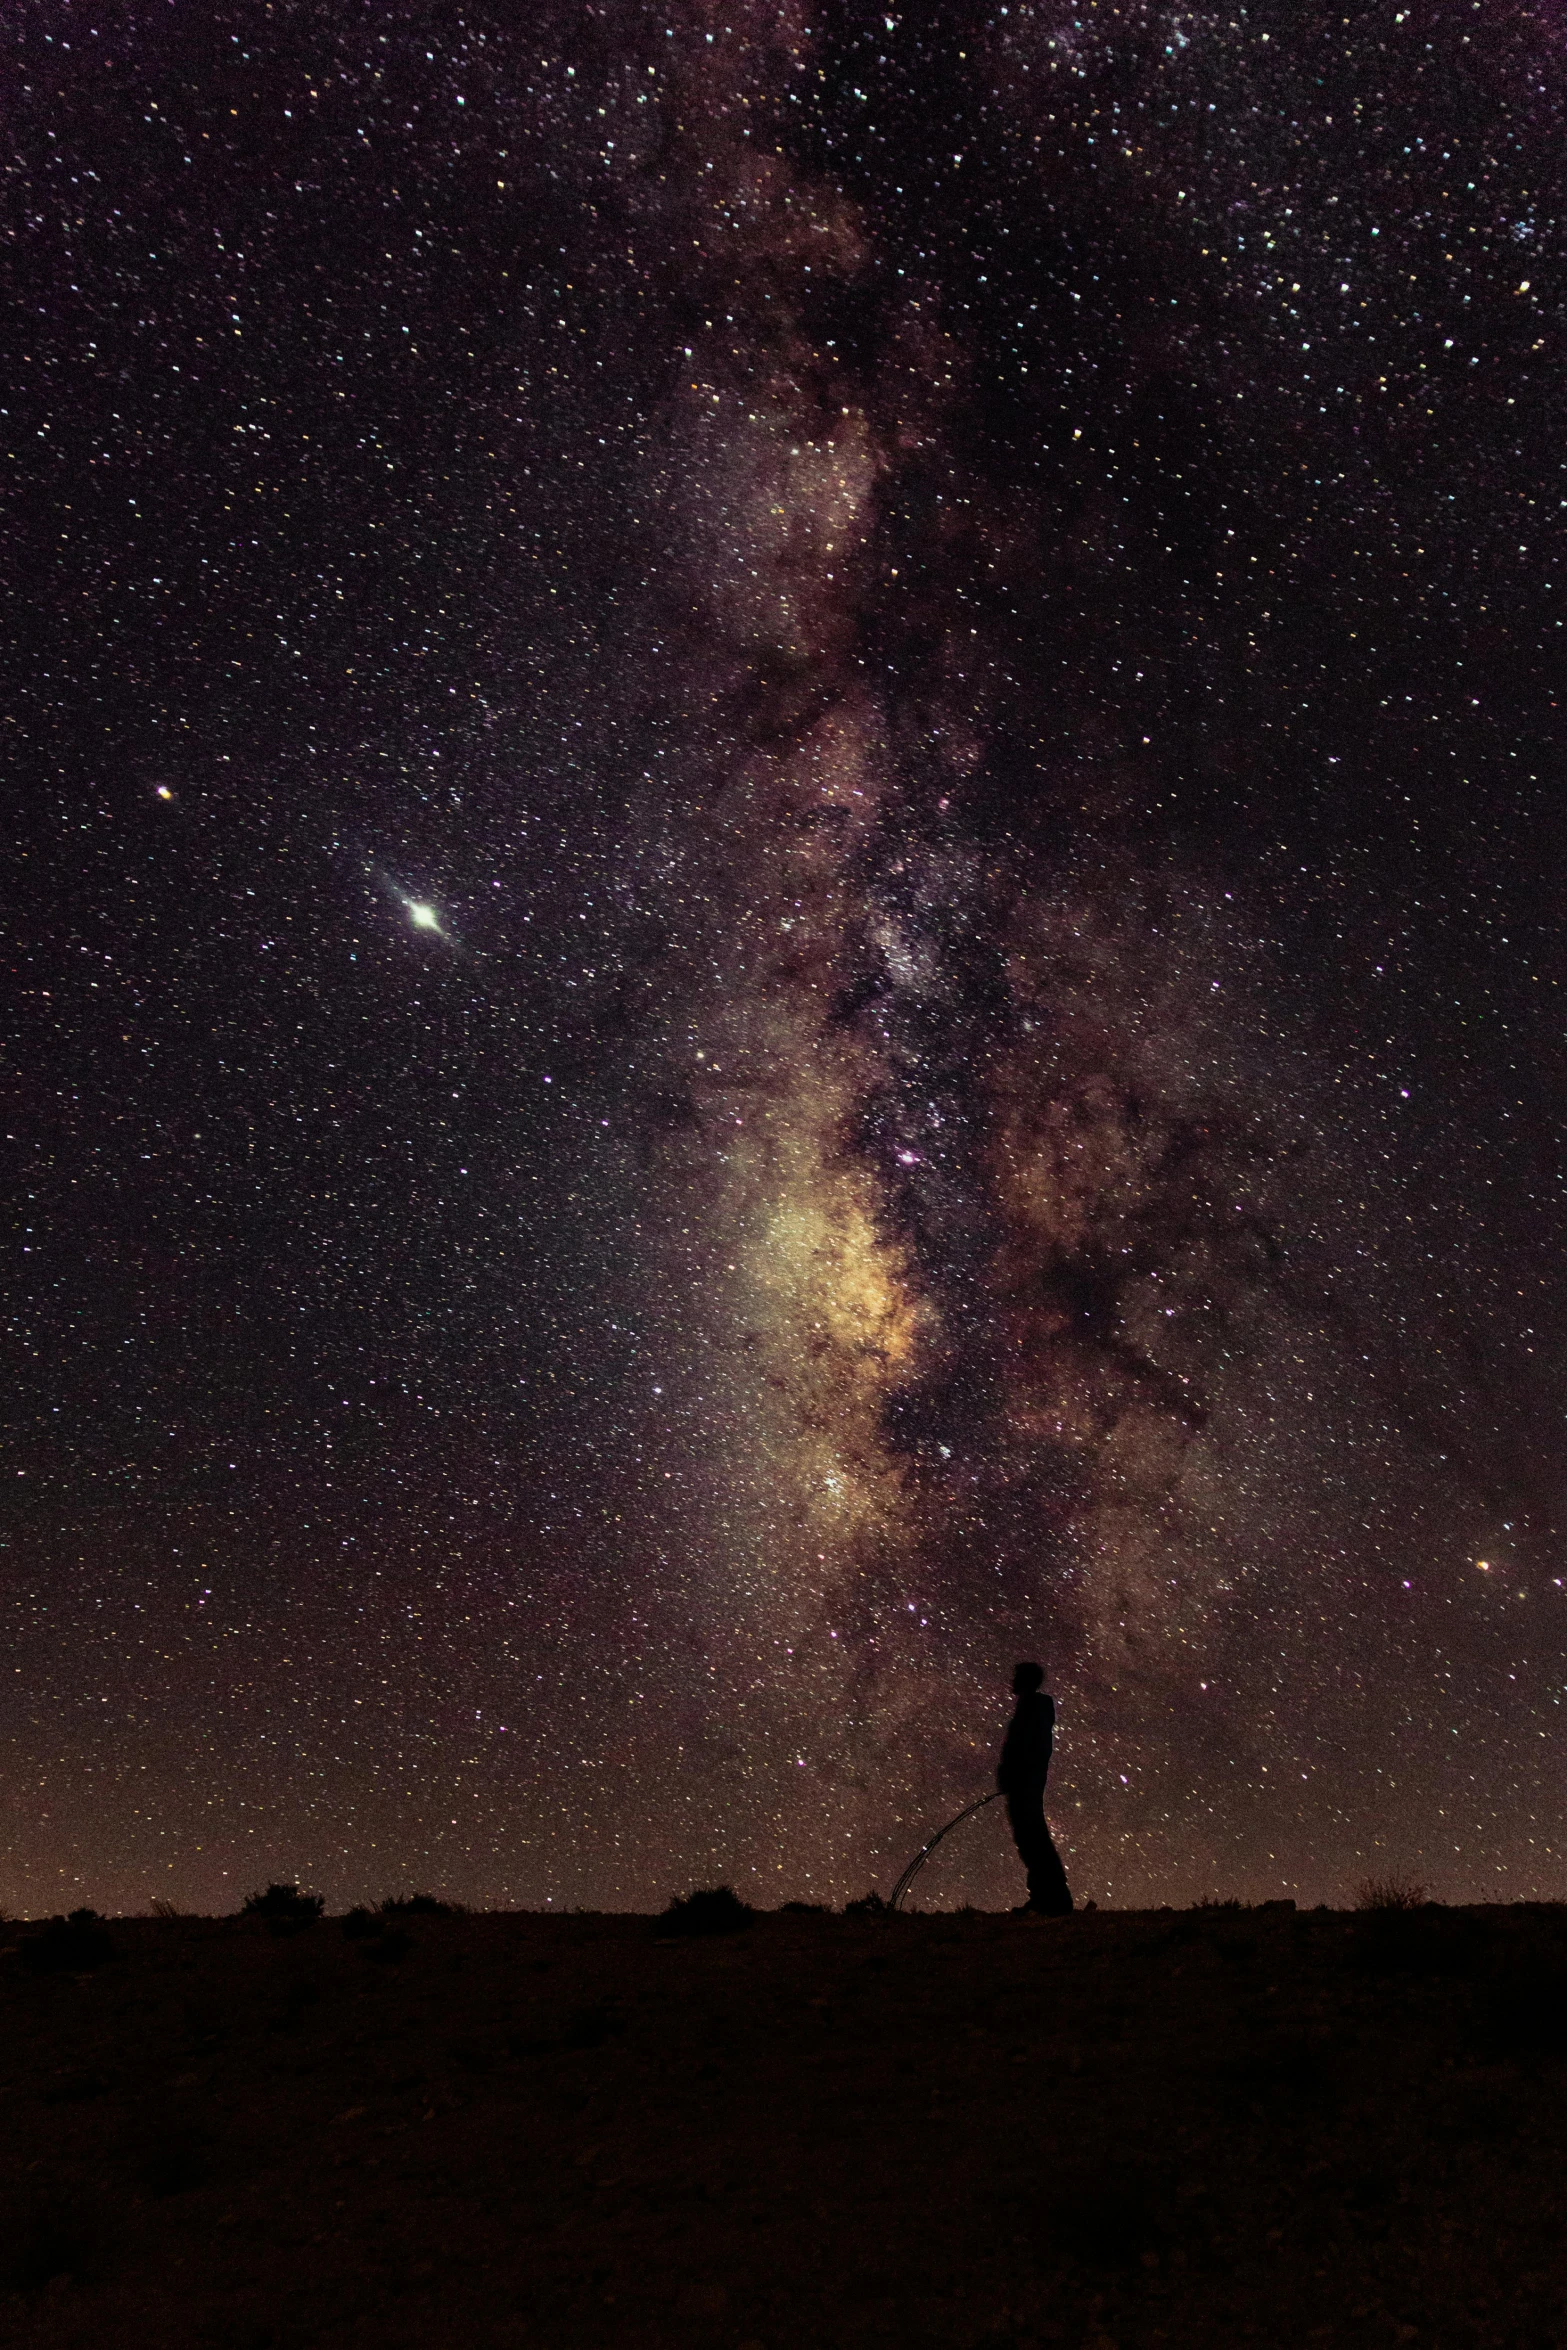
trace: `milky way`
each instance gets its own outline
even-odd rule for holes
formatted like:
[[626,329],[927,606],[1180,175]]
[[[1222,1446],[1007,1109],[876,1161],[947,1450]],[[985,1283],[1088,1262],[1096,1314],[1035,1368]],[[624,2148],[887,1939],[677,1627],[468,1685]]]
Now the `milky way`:
[[[23,941],[27,1248],[10,1293],[38,1378],[20,1416],[7,1589],[19,1634],[10,1900],[221,1901],[279,1871],[355,1896],[411,1878],[486,1901],[647,1903],[689,1879],[835,1901],[892,1880],[914,1841],[988,1782],[1013,1658],[1042,1656],[1062,1714],[1056,1806],[1073,1881],[1103,1902],[1286,1891],[1317,1900],[1397,1869],[1450,1893],[1561,1891],[1559,912],[1539,877],[1561,853],[1555,582],[1560,246],[1552,20],[1492,7],[1368,18],[1029,7],[904,15],[688,4],[346,28],[329,9],[201,40],[41,10],[13,61],[30,158],[11,233],[24,359],[9,418],[33,498],[11,536],[53,595],[16,636],[40,923]],[[983,1824],[944,1859],[931,1899],[1010,1900],[1011,1860]]]

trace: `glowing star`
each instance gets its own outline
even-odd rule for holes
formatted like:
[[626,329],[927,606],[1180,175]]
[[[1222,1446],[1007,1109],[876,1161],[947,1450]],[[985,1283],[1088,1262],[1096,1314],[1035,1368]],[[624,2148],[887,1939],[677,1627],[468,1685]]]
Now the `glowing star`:
[[438,913],[433,906],[411,900],[404,900],[406,909],[415,927],[440,932],[440,923]]

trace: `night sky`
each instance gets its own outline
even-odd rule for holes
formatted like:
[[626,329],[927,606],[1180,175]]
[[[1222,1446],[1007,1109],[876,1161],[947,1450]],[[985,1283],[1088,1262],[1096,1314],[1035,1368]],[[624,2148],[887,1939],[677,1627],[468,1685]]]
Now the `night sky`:
[[[20,0],[4,29],[7,1161],[5,1518],[0,1556],[0,1905],[228,1908],[274,1876],[350,1901],[418,1887],[486,1905],[639,1907],[718,1880],[761,1902],[884,1893],[922,1836],[989,1782],[1015,1657],[1040,1656],[1061,1713],[1050,1805],[1079,1899],[1347,1898],[1367,1875],[1407,1874],[1448,1900],[1567,1896],[1563,1211],[1564,166],[1567,18],[1558,4],[859,6]],[[1003,1905],[1023,1891],[994,1810],[942,1849],[921,1898]]]

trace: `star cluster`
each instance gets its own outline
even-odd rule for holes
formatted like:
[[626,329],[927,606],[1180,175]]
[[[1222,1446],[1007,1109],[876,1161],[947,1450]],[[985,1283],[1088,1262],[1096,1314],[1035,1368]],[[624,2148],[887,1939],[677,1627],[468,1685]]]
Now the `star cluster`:
[[[471,1901],[622,1907],[721,1876],[758,1899],[857,1895],[988,1779],[1014,1656],[1043,1656],[1062,1716],[1053,1798],[1073,1881],[1105,1903],[1345,1891],[1395,1869],[1452,1898],[1563,1894],[1562,859],[1560,30],[1551,11],[1451,0],[1422,9],[708,6],[170,14],[55,4],[12,27],[7,259],[13,1030],[10,1503],[3,1544],[9,1808],[0,1902],[222,1905],[279,1873],[354,1899],[415,1880]],[[943,1856],[931,1899],[1009,1900],[1012,1862],[983,1826]]]

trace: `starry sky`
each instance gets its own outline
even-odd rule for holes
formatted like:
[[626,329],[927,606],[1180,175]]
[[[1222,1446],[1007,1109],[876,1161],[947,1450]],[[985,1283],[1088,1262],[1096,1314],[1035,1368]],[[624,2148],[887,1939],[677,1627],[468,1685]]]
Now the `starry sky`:
[[[415,1886],[486,1905],[640,1907],[718,1880],[761,1902],[884,1893],[921,1837],[990,1781],[1014,1657],[1041,1657],[1061,1715],[1050,1805],[1077,1894],[1120,1906],[1230,1895],[1344,1901],[1367,1875],[1406,1874],[1448,1900],[1567,1896],[1563,1214],[1563,98],[1567,20],[1556,0],[1227,7],[689,0],[473,6],[25,0],[3,30],[7,1183],[5,1518],[0,1538],[0,1905],[225,1908],[277,1875],[349,1902]],[[944,1846],[921,1897],[1002,1905],[1021,1890],[995,1811]]]

